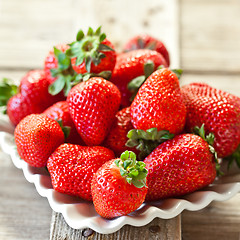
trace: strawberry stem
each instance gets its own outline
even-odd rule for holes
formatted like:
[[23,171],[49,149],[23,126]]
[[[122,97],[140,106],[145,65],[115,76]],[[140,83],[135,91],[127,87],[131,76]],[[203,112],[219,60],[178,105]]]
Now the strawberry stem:
[[145,163],[140,161],[138,161],[137,162],[135,153],[130,151],[126,151],[121,154],[120,159],[115,160],[115,164],[120,168],[120,173],[122,177],[124,177],[129,184],[133,184],[135,187],[139,188],[146,187],[146,177],[148,172],[146,168],[145,167]]
[[158,131],[157,128],[151,128],[145,131],[140,129],[133,129],[128,132],[127,136],[129,139],[126,144],[126,146],[131,147],[136,147],[140,152],[138,156],[139,159],[142,160],[147,156],[158,146],[165,141],[173,138],[174,134],[169,133],[169,131],[165,130]]

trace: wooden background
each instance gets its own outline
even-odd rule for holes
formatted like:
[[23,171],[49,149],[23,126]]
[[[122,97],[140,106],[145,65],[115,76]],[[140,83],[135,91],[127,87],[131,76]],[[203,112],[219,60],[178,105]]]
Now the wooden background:
[[[205,82],[240,96],[240,0],[150,0],[131,0],[94,0],[90,1],[70,0],[0,0],[0,77],[11,77],[17,82],[26,71],[35,68],[42,68],[44,58],[51,47],[57,43],[71,41],[80,27],[85,29],[89,26],[95,27],[102,25],[104,30],[119,50],[127,39],[135,34],[145,32],[159,38],[165,42],[170,52],[172,61],[172,67],[181,66],[184,71],[181,84],[197,81]],[[82,236],[82,231],[76,231],[68,227],[60,214],[52,212],[46,199],[39,196],[33,186],[25,180],[21,171],[14,167],[9,157],[0,152],[0,165],[1,169],[0,180],[0,239],[10,240],[15,239],[67,239],[87,239]],[[156,219],[148,226],[144,228],[132,228],[126,227],[113,235],[102,235],[94,234],[88,239],[181,239],[188,240],[197,239],[223,239],[240,240],[240,193],[233,198],[225,202],[214,202],[204,209],[197,212],[184,211],[179,217],[168,221]]]

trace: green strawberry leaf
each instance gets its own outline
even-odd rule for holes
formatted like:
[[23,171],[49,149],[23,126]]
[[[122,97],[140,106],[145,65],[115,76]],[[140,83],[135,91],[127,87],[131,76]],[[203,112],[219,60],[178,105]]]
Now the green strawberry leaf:
[[132,94],[130,101],[133,101],[139,89],[149,76],[154,72],[155,66],[153,62],[151,61],[147,61],[149,62],[144,63],[144,75],[141,75],[133,79],[129,82],[127,87],[130,91]]
[[0,82],[0,105],[2,113],[6,114],[6,109],[7,103],[10,98],[18,93],[18,86],[13,83],[13,81],[7,78],[3,78]]
[[71,58],[76,57],[77,59],[75,65],[77,66],[85,62],[85,67],[86,69],[90,74],[91,70],[91,65],[92,63],[97,66],[105,56],[104,52],[110,51],[114,51],[114,49],[113,49],[107,45],[101,43],[106,38],[106,34],[102,33],[101,32],[101,27],[97,28],[97,29],[94,33],[94,31],[90,26],[86,35],[85,35],[82,30],[79,31],[76,38],[76,41],[68,45],[71,47],[66,51],[67,56]]
[[141,161],[142,160],[147,156],[158,146],[165,141],[173,138],[174,134],[169,133],[169,131],[165,130],[158,131],[157,128],[151,128],[145,131],[140,129],[133,129],[128,132],[127,137],[129,138],[125,145],[128,147],[134,147],[141,152],[139,154],[138,157]]
[[217,175],[219,176],[223,175],[223,172],[221,172],[220,167],[220,160],[217,155],[217,152],[216,152],[214,147],[213,146],[215,137],[213,133],[210,133],[206,136],[205,130],[204,125],[205,127],[204,123],[200,126],[202,127],[196,126],[194,127],[193,132],[194,134],[199,135],[202,139],[208,143],[210,152],[213,154],[214,160],[216,165]]
[[180,79],[183,72],[183,70],[181,69],[171,69],[172,72],[176,74],[177,78]]
[[129,184],[133,184],[135,187],[140,188],[146,186],[146,179],[148,171],[147,170],[145,167],[145,163],[143,162],[136,161],[136,156],[134,152],[128,151],[126,151],[122,153],[120,159],[115,160],[115,164],[119,167],[121,176],[124,177]]
[[151,61],[149,61],[145,63],[144,66],[144,74],[146,79],[153,73],[155,69],[155,64]]
[[61,128],[64,134],[65,140],[68,138],[71,130],[71,127],[67,126],[63,126],[63,124],[62,119],[54,119],[57,121]]
[[48,90],[51,95],[56,95],[62,91],[65,85],[65,80],[64,76],[60,75],[57,79],[58,80],[54,81],[51,85],[50,84]]
[[235,151],[230,156],[223,158],[226,159],[228,162],[228,169],[229,169],[231,168],[234,161],[235,161],[239,169],[240,167],[240,144]]
[[[170,69],[174,74],[175,72],[175,76],[176,75],[178,79],[180,79],[183,72],[183,70],[181,69]],[[160,65],[157,69],[162,69],[166,67],[164,65]]]

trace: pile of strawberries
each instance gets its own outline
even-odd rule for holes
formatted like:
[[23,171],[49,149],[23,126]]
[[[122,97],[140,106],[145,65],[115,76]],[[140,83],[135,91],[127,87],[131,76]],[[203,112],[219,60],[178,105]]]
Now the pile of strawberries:
[[23,77],[19,87],[14,86],[5,80],[0,87],[1,94],[0,105],[7,104],[6,111],[12,123],[16,126],[14,135],[18,153],[23,160],[35,167],[47,167],[51,177],[53,187],[56,191],[76,196],[89,201],[93,201],[96,211],[105,218],[111,218],[127,214],[137,209],[143,202],[184,195],[202,188],[212,183],[220,171],[220,162],[218,157],[231,159],[229,165],[235,159],[240,167],[240,98],[202,83],[192,83],[180,88],[179,81],[181,70],[171,70],[168,51],[162,42],[148,35],[139,35],[128,41],[121,53],[116,52],[113,45],[99,27],[96,31],[90,28],[86,34],[80,30],[74,42],[55,46],[46,57],[43,70],[32,70]]

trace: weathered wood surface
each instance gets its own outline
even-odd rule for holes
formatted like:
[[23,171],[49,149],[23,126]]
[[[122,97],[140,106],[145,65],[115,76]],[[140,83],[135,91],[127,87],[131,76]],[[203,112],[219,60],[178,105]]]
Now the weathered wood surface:
[[178,34],[176,22],[178,12],[176,0],[168,0],[168,2],[161,0],[140,0],[142,1],[134,0],[118,0],[114,1],[106,0],[97,1],[97,0],[86,1],[72,0],[68,1],[64,0],[50,0],[46,1],[30,0],[2,0],[0,6],[0,68],[25,68],[25,69],[42,67],[44,58],[49,50],[55,45],[59,43],[73,41],[78,30],[82,27],[85,31],[89,26],[96,28],[101,25],[109,38],[113,42],[118,51],[128,39],[136,34],[144,33],[148,33],[158,38],[162,39],[170,50],[173,60],[173,65],[178,65],[178,46],[176,42],[178,38]]
[[18,169],[13,165],[9,156],[0,151],[0,167],[1,171],[0,178],[0,240],[26,240],[30,239],[39,240],[45,240],[49,239],[50,229],[50,220],[52,211],[45,198],[40,197],[33,185],[27,182],[23,175],[22,171]]
[[51,235],[50,240],[60,239],[69,240],[73,240],[77,239],[82,240],[86,239],[93,240],[125,240],[127,239],[132,240],[136,239],[147,240],[162,240],[177,239],[181,239],[181,219],[180,215],[175,218],[167,220],[162,220],[158,218],[155,219],[150,223],[143,227],[134,227],[127,225],[125,226],[115,233],[106,235],[97,233],[90,229],[78,230],[77,231],[69,227],[64,220],[62,215],[58,213],[54,213],[52,217]]
[[196,0],[192,1],[188,0],[180,0],[180,46],[181,66],[186,70],[196,73],[201,72],[228,73],[235,73],[239,75],[240,71],[240,0]]

